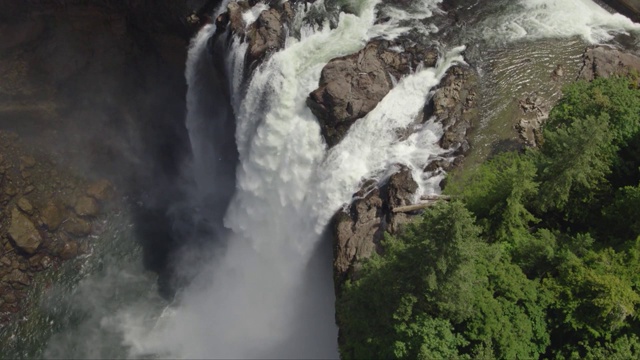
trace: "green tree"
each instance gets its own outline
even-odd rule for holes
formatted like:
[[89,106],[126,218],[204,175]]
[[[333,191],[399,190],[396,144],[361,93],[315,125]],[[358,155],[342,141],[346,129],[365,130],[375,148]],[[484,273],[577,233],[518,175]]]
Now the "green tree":
[[640,296],[637,292],[639,265],[636,245],[628,251],[617,252],[610,248],[597,251],[587,247],[594,242],[588,234],[580,234],[575,237],[573,246],[568,246],[561,250],[557,259],[557,273],[555,277],[545,279],[543,283],[553,296],[553,301],[550,307],[551,314],[550,321],[555,329],[553,339],[557,342],[554,346],[562,351],[576,347],[580,343],[599,341],[608,341],[630,325],[628,321],[635,316],[637,306],[640,302]]
[[479,228],[474,225],[474,219],[460,202],[433,206],[425,212],[421,220],[408,226],[399,238],[386,237],[385,255],[367,262],[357,280],[348,283],[338,300],[338,320],[341,326],[341,354],[343,358],[446,358],[462,356],[478,356],[492,354],[498,358],[513,357],[528,358],[542,353],[548,342],[543,303],[540,299],[538,283],[528,279],[517,266],[511,264],[500,246],[487,244],[479,238]]

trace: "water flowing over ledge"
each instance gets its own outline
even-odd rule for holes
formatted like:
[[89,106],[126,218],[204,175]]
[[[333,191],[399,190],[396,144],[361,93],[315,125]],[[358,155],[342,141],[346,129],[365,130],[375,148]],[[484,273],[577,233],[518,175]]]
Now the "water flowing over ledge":
[[[185,172],[196,181],[190,199],[199,210],[192,215],[205,221],[220,216],[220,233],[227,245],[202,267],[196,267],[188,253],[182,261],[185,272],[191,265],[200,270],[199,275],[160,316],[144,300],[98,319],[96,327],[123,336],[130,356],[199,357],[337,357],[332,297],[318,302],[320,291],[304,296],[316,285],[308,273],[326,227],[336,210],[349,204],[366,179],[385,181],[402,164],[419,187],[414,196],[438,192],[440,177],[423,171],[430,158],[448,156],[438,144],[443,133],[442,123],[430,120],[418,125],[413,132],[400,137],[399,133],[413,123],[449,69],[464,64],[464,47],[485,46],[552,37],[563,38],[580,36],[587,42],[602,42],[615,34],[638,30],[636,25],[621,17],[605,14],[590,1],[544,1],[509,3],[505,11],[471,26],[478,35],[460,43],[439,44],[442,55],[434,67],[416,68],[410,75],[397,79],[392,90],[366,115],[355,122],[340,143],[328,150],[323,141],[317,121],[305,103],[308,94],[317,87],[322,69],[333,58],[358,53],[371,39],[398,39],[408,32],[437,43],[439,30],[431,21],[447,15],[437,9],[441,1],[417,1],[406,9],[376,1],[362,1],[341,13],[319,1],[312,4],[297,4],[281,49],[274,49],[259,63],[245,64],[249,44],[239,36],[218,33],[216,25],[208,25],[192,40],[186,76],[189,85],[187,122],[194,159]],[[260,3],[242,12],[245,25],[260,21],[260,14],[274,7]],[[220,157],[221,141],[232,139],[234,149]],[[583,22],[567,22],[562,12],[578,13]],[[203,70],[215,62],[224,75]],[[226,2],[213,18],[226,9]]]

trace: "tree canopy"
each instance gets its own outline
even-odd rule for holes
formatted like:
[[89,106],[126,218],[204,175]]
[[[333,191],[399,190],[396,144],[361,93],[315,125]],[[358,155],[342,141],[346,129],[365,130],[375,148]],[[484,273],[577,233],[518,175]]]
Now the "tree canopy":
[[421,217],[394,237],[387,235],[383,244],[384,253],[367,260],[355,279],[348,281],[337,300],[337,315],[341,330],[340,349],[343,358],[388,358],[411,359],[463,358],[552,358],[623,359],[640,357],[638,311],[640,292],[640,92],[629,79],[616,77],[572,84],[564,89],[564,97],[553,109],[543,131],[544,140],[539,149],[503,153],[479,166],[451,178],[444,191],[460,200],[429,207]]

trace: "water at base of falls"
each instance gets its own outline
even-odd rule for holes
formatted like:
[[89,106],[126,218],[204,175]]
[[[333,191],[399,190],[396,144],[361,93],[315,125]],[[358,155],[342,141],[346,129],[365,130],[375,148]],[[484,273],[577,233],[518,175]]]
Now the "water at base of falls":
[[[118,336],[109,337],[131,357],[210,358],[326,358],[337,357],[337,330],[334,324],[333,289],[331,274],[331,240],[322,235],[331,216],[352,197],[363,179],[384,177],[390,168],[399,163],[409,166],[420,183],[419,195],[438,191],[438,179],[423,179],[422,170],[429,156],[443,152],[437,145],[443,131],[438,123],[428,122],[408,138],[398,141],[394,133],[414,122],[431,92],[450,66],[464,62],[460,45],[475,46],[465,41],[474,41],[488,47],[509,42],[544,38],[581,36],[586,43],[607,40],[612,33],[637,30],[637,25],[617,16],[605,14],[589,0],[494,1],[485,5],[491,18],[480,17],[463,30],[473,35],[441,49],[444,55],[435,68],[419,69],[401,80],[374,110],[354,124],[342,142],[328,151],[323,143],[317,121],[305,104],[306,96],[317,87],[322,68],[331,59],[357,52],[373,37],[391,38],[416,28],[421,36],[433,36],[435,42],[439,36],[429,20],[445,15],[435,10],[440,0],[414,1],[408,10],[374,0],[363,0],[352,6],[351,13],[329,14],[321,0],[296,7],[296,29],[290,29],[285,48],[273,54],[250,75],[242,73],[246,45],[236,38],[226,54],[213,54],[224,58],[229,93],[225,104],[216,103],[217,110],[198,109],[216,100],[200,81],[207,78],[198,69],[208,63],[207,43],[215,28],[206,26],[193,41],[187,70],[189,110],[187,125],[190,130],[194,157],[191,167],[196,186],[192,191],[194,201],[205,208],[218,201],[229,201],[229,207],[224,216],[224,247],[198,266],[198,275],[179,295],[174,303],[159,312],[157,299],[128,302],[112,312],[91,320],[95,328]],[[221,124],[222,118],[234,121],[236,152],[225,155],[224,165],[232,161],[231,171],[220,164],[216,143],[208,143],[212,124]],[[65,356],[65,335],[52,338],[48,355]],[[338,19],[335,24],[306,21],[305,16],[312,13]],[[227,181],[233,184],[235,192],[226,191],[227,200],[215,191]],[[558,13],[572,12],[585,21],[569,22]],[[254,8],[245,14],[245,21],[254,20],[258,11]],[[102,352],[86,352],[83,357],[102,357]],[[501,8],[508,12],[496,14],[491,11]],[[389,20],[385,22],[375,22],[382,15]],[[185,254],[185,259],[203,258]],[[194,265],[183,259],[183,267]]]

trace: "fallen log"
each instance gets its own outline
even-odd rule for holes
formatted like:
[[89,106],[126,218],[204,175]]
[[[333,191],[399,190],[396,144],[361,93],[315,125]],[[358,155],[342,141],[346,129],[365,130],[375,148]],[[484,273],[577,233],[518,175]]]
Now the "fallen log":
[[423,209],[432,205],[436,203],[432,202],[426,202],[424,203],[420,203],[411,205],[403,206],[396,207],[392,209],[393,214],[394,213],[399,213],[410,212]]
[[450,201],[452,197],[448,195],[423,195],[422,197],[421,195],[421,200],[432,201],[437,201],[441,200],[446,201]]

